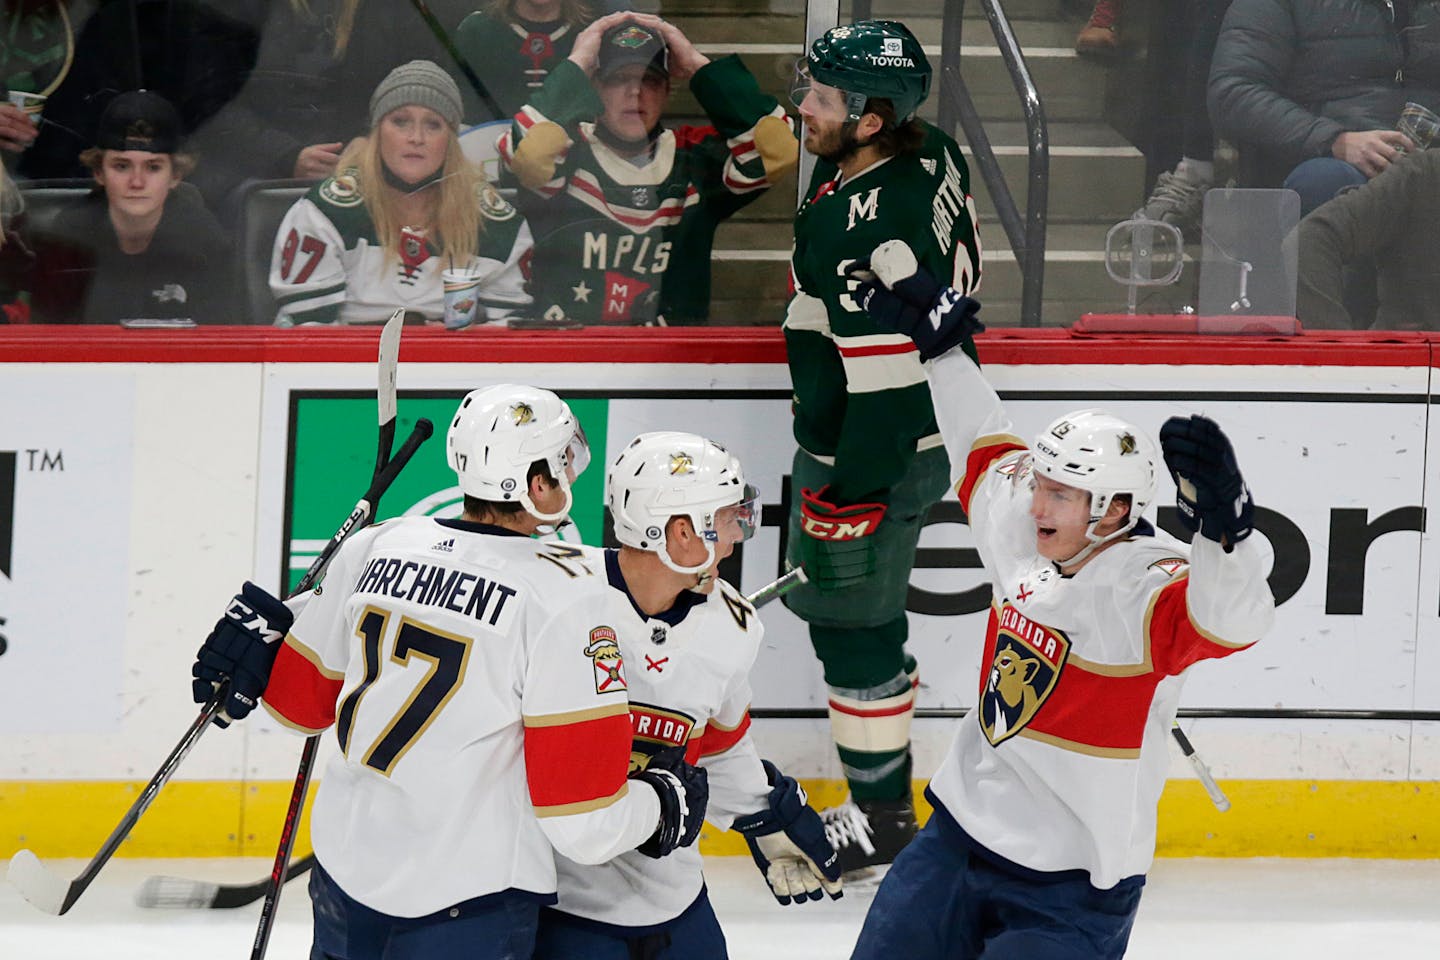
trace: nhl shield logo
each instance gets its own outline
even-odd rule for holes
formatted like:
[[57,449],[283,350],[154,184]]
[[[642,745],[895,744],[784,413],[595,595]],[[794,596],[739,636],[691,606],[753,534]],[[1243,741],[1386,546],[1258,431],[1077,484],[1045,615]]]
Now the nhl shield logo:
[[991,745],[998,745],[1023,730],[1039,711],[1056,686],[1070,646],[1064,634],[1030,620],[1007,604],[1000,612],[992,656],[980,699],[980,723]]

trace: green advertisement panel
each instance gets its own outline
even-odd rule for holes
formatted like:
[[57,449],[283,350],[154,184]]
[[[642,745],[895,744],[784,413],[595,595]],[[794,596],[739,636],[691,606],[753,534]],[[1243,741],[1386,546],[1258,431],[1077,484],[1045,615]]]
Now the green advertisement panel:
[[[286,571],[286,591],[292,590],[367,488],[374,468],[377,446],[377,411],[374,393],[301,391],[291,394],[285,518],[281,569]],[[464,393],[426,392],[399,396],[395,447],[401,444],[421,417],[430,419],[436,429],[381,500],[377,520],[404,515],[459,516],[463,497],[445,457],[445,433]],[[603,483],[609,401],[603,397],[567,400],[586,431],[593,457],[591,466],[579,479],[574,490],[573,529],[567,528],[562,539],[598,543],[603,525]]]

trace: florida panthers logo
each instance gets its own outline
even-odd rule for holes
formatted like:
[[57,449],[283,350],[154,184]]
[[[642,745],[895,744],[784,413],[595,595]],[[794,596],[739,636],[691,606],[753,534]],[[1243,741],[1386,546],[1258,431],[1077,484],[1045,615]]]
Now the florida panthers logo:
[[997,745],[1024,729],[1039,711],[1056,686],[1069,649],[1069,641],[1063,634],[1028,619],[1008,604],[1000,611],[989,670],[984,679],[980,699],[980,723],[991,745]]
[[685,475],[693,472],[694,467],[693,460],[689,454],[682,452],[671,453],[670,460],[670,474],[673,476]]
[[534,418],[534,413],[533,409],[529,404],[522,402],[517,402],[509,407],[509,414],[514,424],[518,426],[529,424],[533,422]]
[[607,626],[599,626],[590,631],[590,642],[584,649],[584,654],[592,660],[594,670],[596,693],[623,692],[627,690],[627,684],[623,669],[623,660],[614,630]]

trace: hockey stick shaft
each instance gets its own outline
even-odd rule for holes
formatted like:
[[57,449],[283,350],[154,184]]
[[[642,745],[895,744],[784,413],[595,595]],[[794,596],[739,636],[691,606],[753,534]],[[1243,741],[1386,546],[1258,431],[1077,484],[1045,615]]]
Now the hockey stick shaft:
[[746,597],[747,601],[757,609],[804,583],[808,582],[808,578],[803,569],[798,567],[789,571],[774,581],[762,587]]
[[[315,735],[306,738],[287,810],[251,954],[252,960],[260,960],[264,957],[273,928],[280,892],[287,878],[292,851],[320,737]],[[394,457],[377,470],[370,487],[322,554],[297,587],[296,592],[302,592],[318,578],[317,565],[321,571],[345,537],[370,523],[381,497],[422,444],[434,432],[430,420],[421,418]],[[380,436],[386,435],[382,424]]]
[[505,113],[480,79],[468,61],[455,46],[448,32],[429,8],[426,0],[411,0],[412,4],[423,19],[433,34],[462,73],[472,88],[482,101],[485,107],[491,111],[495,120],[505,119],[509,115]]
[[1171,731],[1175,740],[1191,765],[1217,810],[1224,813],[1230,809],[1231,802],[1215,780],[1207,766],[1177,722],[1172,724]]

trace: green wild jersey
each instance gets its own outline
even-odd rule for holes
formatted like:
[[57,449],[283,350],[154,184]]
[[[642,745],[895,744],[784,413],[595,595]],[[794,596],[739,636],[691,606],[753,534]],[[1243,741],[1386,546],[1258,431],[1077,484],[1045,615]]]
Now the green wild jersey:
[[[485,11],[477,11],[465,17],[455,33],[456,48],[473,70],[507,118],[538,92],[554,65],[568,57],[579,29],[564,22],[534,23],[518,18],[514,21],[498,18]],[[465,116],[473,121],[477,118],[502,119],[488,116],[492,112],[483,105],[468,83],[459,84],[466,103]]]
[[797,147],[779,102],[764,93],[737,57],[729,56],[705,65],[690,79],[690,87],[714,126],[660,129],[649,157],[638,165],[612,148],[590,120],[602,112],[600,101],[584,71],[569,61],[560,62],[497,144],[503,163],[518,174],[522,164],[544,171],[544,181],[530,188],[540,201],[525,204],[535,239],[531,286],[537,316],[596,324],[643,324],[662,316],[669,324],[703,322],[709,313],[711,249],[717,224],[753,200],[793,164]]
[[908,243],[923,267],[964,294],[974,293],[980,282],[981,254],[967,166],[954,139],[926,123],[927,135],[920,152],[883,159],[851,179],[839,181],[835,165],[819,161],[795,221],[792,272],[794,293],[783,325],[792,380],[795,436],[801,448],[835,466],[830,499],[840,504],[886,499],[888,490],[903,476],[917,450],[940,445],[928,384],[911,340],[879,326],[849,296],[856,285],[843,274],[846,263],[869,254],[882,242],[899,238]]

